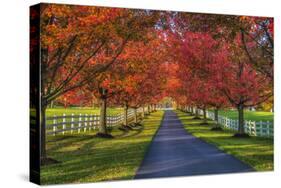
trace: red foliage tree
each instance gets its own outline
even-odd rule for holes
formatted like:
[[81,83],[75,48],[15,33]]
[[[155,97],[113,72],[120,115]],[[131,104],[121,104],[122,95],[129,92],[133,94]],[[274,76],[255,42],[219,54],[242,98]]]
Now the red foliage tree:
[[[115,95],[111,99],[114,104],[120,105],[124,106],[125,119],[124,123],[125,127],[128,124],[127,119],[127,112],[129,107],[135,110],[135,117],[137,114],[136,111],[138,107],[143,107],[146,105],[155,107],[155,104],[163,97],[164,87],[166,82],[166,78],[165,74],[166,68],[163,64],[164,50],[157,36],[148,36],[149,42],[132,43],[124,54],[124,61],[126,61],[126,67],[124,67],[124,71],[121,77],[121,83],[119,88]],[[137,120],[136,116],[135,121]]]
[[42,121],[41,134],[41,158],[46,159],[45,138],[45,113],[47,105],[54,100],[70,91],[84,87],[88,83],[96,79],[98,75],[106,71],[111,65],[115,63],[129,41],[141,40],[142,35],[147,32],[147,28],[153,27],[157,17],[156,13],[149,11],[112,8],[106,8],[87,6],[78,6],[51,4],[42,4],[40,14],[41,62],[41,110]]
[[220,71],[222,75],[219,89],[224,93],[228,100],[233,106],[237,108],[238,112],[239,126],[238,135],[245,135],[244,124],[244,111],[245,107],[250,107],[255,106],[266,101],[272,96],[271,83],[270,78],[266,75],[259,72],[248,62],[249,60],[246,55],[239,46],[241,44],[238,36],[237,42],[231,46],[227,48],[228,52],[226,52],[227,56],[228,62],[224,64],[224,69]]

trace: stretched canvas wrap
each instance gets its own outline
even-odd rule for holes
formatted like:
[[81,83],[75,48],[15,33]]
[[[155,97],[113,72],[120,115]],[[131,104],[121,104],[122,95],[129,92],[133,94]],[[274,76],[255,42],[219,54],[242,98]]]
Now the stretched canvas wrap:
[[119,8],[57,4],[44,4],[30,6],[30,181],[39,184],[62,184],[152,178],[264,171],[273,171],[273,58],[274,35],[273,30],[273,18],[253,16],[242,16]]

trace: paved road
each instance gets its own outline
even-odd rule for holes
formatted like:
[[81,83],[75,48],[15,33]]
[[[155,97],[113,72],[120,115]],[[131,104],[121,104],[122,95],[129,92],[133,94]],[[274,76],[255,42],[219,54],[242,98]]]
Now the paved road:
[[195,175],[212,174],[225,173],[246,172],[253,171],[253,169],[239,160],[219,150],[214,146],[206,143],[186,132],[182,124],[173,111],[169,110],[165,112],[165,113],[163,122],[154,139],[134,179],[163,177],[180,176]]

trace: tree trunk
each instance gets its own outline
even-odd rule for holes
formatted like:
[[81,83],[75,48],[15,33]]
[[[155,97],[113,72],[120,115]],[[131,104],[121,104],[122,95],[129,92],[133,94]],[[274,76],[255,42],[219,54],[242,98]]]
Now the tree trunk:
[[146,117],[145,116],[145,107],[142,107],[142,118]]
[[125,105],[124,110],[124,126],[127,126],[128,124],[128,116],[127,118],[128,112],[128,107],[129,106]]
[[241,134],[245,134],[244,127],[244,108],[243,104],[239,104],[237,108],[238,110],[238,122],[239,124],[238,129],[238,133]]
[[137,124],[138,120],[137,114],[138,116],[137,112],[137,108],[134,108],[134,123]]
[[106,97],[102,97],[101,100],[101,105],[100,116],[100,120],[99,133],[106,134],[107,134],[106,121],[106,116],[107,106],[107,102]]
[[54,101],[51,101],[49,107],[49,108],[53,108],[54,106]]
[[219,112],[218,108],[215,108],[214,114],[215,118],[214,116],[215,119],[216,125],[217,127],[219,125],[218,120],[218,110]]
[[148,114],[150,114],[151,110],[150,105],[148,105]]
[[41,150],[40,155],[41,161],[47,158],[46,151],[46,106],[41,105],[43,106],[41,106],[40,121],[41,126],[40,129],[40,140],[41,140],[40,144]]
[[195,117],[199,117],[199,111],[197,107],[195,109]]
[[206,109],[207,108],[203,108],[203,122],[206,123],[207,123]]

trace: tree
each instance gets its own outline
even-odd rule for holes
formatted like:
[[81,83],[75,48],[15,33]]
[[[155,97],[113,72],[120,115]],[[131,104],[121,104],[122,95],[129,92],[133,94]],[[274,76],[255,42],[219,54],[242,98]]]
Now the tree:
[[181,47],[179,58],[179,63],[182,68],[180,70],[178,75],[180,80],[183,82],[182,84],[186,90],[187,97],[196,107],[196,111],[195,118],[198,119],[198,108],[201,108],[203,110],[203,114],[204,120],[203,124],[207,123],[206,111],[210,104],[213,104],[217,98],[212,91],[216,89],[215,86],[211,80],[215,77],[218,72],[216,71],[210,71],[217,67],[213,64],[217,61],[214,56],[219,50],[219,46],[217,42],[213,39],[211,35],[207,33],[197,32],[185,32],[179,40]]
[[137,123],[137,112],[137,108],[141,107],[145,104],[154,106],[163,96],[164,87],[166,78],[165,75],[166,67],[162,65],[162,61],[164,56],[164,52],[163,47],[159,41],[157,34],[152,34],[150,33],[148,37],[148,41],[140,42],[136,42],[129,44],[127,50],[123,55],[123,60],[127,63],[123,65],[123,72],[121,78],[118,80],[122,82],[117,90],[119,90],[112,98],[113,103],[115,104],[124,106],[124,126],[128,126],[127,115],[129,107],[133,108],[135,113],[135,123]]
[[[99,11],[99,8],[80,6],[57,5],[51,4],[43,4],[41,10],[41,16],[40,14],[41,24],[40,26],[41,30],[41,111],[41,158],[43,163],[46,158],[45,137],[45,121],[45,114],[46,108],[49,103],[65,93],[83,86],[87,80],[82,78],[80,74],[86,66],[90,67],[89,61],[99,53],[99,52],[105,45],[112,35],[108,38],[100,32],[103,27],[105,28],[120,14],[120,10],[106,10],[106,9]],[[95,66],[91,67],[93,70],[91,75],[92,79],[96,73],[103,72],[103,68]]]
[[[153,46],[147,45],[148,43],[151,44],[152,36],[157,37],[152,28],[148,36],[145,35],[137,40],[132,40],[128,42],[122,53],[113,65],[109,67],[106,71],[100,74],[92,81],[87,84],[87,89],[94,94],[96,98],[100,99],[101,103],[101,116],[100,129],[98,135],[103,136],[111,136],[107,133],[106,122],[106,107],[108,103],[125,106],[124,107],[125,120],[124,124],[127,125],[127,116],[128,108],[132,106],[135,110],[141,105],[142,98],[138,96],[138,92],[142,89],[142,90],[146,87],[139,88],[146,78],[148,72],[151,68],[150,63],[153,58],[150,57],[150,61],[147,60],[148,55],[152,56],[154,53]],[[106,54],[98,59],[98,61],[105,61],[108,55]],[[145,96],[149,96],[148,94]]]
[[[81,6],[62,5],[52,4],[43,4],[41,8],[41,13],[40,17],[41,21],[41,34],[41,104],[41,158],[46,159],[45,138],[45,129],[46,125],[45,112],[48,104],[60,96],[70,91],[84,86],[93,80],[101,73],[107,70],[111,65],[115,63],[125,47],[128,41],[132,40],[136,40],[141,37],[148,27],[152,27],[157,17],[150,11],[138,11],[126,9],[108,8]],[[106,61],[97,61],[106,54]]]
[[248,58],[247,63],[251,64],[254,69],[262,74],[266,75],[273,83],[274,45],[274,25],[273,18],[267,17],[236,16],[230,15],[202,14],[178,13],[174,18],[177,32],[182,33],[183,31],[200,32],[207,32],[215,37],[217,41],[221,41],[223,43],[236,43],[236,35],[241,35],[241,43],[240,47],[244,52]]
[[[224,70],[222,70],[222,74],[223,74],[220,88],[228,99],[231,104],[237,108],[238,112],[238,121],[239,127],[237,136],[245,136],[246,134],[244,128],[244,111],[245,107],[250,107],[255,106],[264,102],[269,99],[272,95],[270,84],[270,80],[267,76],[256,71],[256,70],[252,65],[248,63],[248,58],[239,46],[241,43],[237,42],[236,44],[228,48],[228,63],[224,64]],[[240,41],[238,36],[237,41]]]
[[225,68],[226,68],[225,64],[228,63],[227,57],[223,47],[218,47],[220,48],[214,48],[217,50],[213,51],[211,63],[207,64],[208,75],[208,79],[205,80],[206,84],[207,92],[209,93],[209,97],[207,99],[207,104],[214,109],[214,118],[216,123],[214,127],[210,130],[221,130],[221,129],[218,122],[218,113],[221,108],[225,108],[231,106],[226,97],[221,89],[221,86],[224,80],[224,75],[223,73]]

